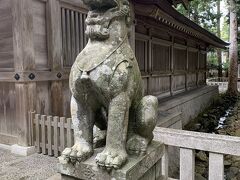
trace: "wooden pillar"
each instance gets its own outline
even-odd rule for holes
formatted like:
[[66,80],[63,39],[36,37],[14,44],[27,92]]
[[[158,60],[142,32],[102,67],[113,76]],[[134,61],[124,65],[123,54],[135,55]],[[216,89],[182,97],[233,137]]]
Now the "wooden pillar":
[[207,51],[205,51],[205,61],[204,72],[205,70],[204,75],[204,85],[206,85],[207,75]]
[[170,93],[172,97],[174,93],[173,90],[174,92],[173,87],[174,73],[174,38],[172,35],[172,39],[171,52],[171,60],[170,64],[171,68],[170,66],[171,73],[170,80]]
[[187,45],[186,52],[186,65],[185,78],[185,88],[187,92],[188,90],[188,80],[189,66],[189,54],[188,56],[189,49],[188,51],[188,47]]
[[[34,48],[33,39],[33,16],[31,4],[31,0],[12,0],[13,25],[13,34],[14,56],[14,65],[16,73],[29,72],[29,74],[35,70]],[[19,83],[15,83],[16,99],[16,118],[17,120],[18,144],[22,146],[26,146],[30,145],[28,138],[29,132],[28,111],[32,111],[35,110],[35,104],[36,83],[29,80]]]
[[[61,30],[61,9],[59,0],[48,0],[47,3],[47,21],[48,43],[48,59],[50,66],[51,70],[55,72],[61,72],[63,68],[62,55],[62,51]],[[63,99],[62,86],[62,82],[60,81],[52,81],[51,84],[51,103],[52,115],[62,116],[63,114]]]
[[149,26],[148,28],[148,35],[149,39],[147,43],[148,43],[148,57],[147,61],[145,65],[147,68],[148,79],[147,84],[148,84],[147,87],[147,94],[151,94],[152,93],[151,91],[151,87],[152,85],[150,83],[152,77],[151,74],[153,70],[152,64],[153,66],[152,50],[152,32],[151,32],[152,30]]
[[200,56],[199,51],[198,49],[198,54],[197,65],[197,69],[196,82],[197,87],[199,87],[199,66],[200,68],[199,64],[200,66],[199,62],[199,58]]

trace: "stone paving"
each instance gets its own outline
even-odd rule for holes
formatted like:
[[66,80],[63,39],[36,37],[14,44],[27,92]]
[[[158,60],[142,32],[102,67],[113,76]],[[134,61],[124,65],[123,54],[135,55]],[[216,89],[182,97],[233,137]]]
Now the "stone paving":
[[58,159],[54,157],[51,157],[39,154],[34,154],[30,156],[26,157],[19,156],[11,154],[10,151],[6,150],[0,149],[0,180],[44,180],[56,174],[56,165],[58,161]]

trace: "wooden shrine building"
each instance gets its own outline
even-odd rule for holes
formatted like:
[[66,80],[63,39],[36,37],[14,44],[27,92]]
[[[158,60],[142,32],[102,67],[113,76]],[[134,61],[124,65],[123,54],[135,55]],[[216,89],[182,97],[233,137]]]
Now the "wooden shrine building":
[[[29,146],[29,130],[28,111],[35,111],[40,114],[64,116],[70,117],[70,95],[68,84],[68,78],[71,66],[77,55],[84,47],[87,42],[84,32],[85,27],[84,22],[86,17],[87,11],[81,0],[0,0],[0,143],[9,144],[17,144],[25,146]],[[167,97],[202,87],[206,85],[206,53],[210,47],[224,48],[228,44],[194,23],[176,11],[172,6],[182,2],[186,6],[189,1],[171,0],[132,0],[131,3],[134,10],[134,23],[130,37],[131,44],[136,53],[137,58],[144,82],[146,94],[151,94],[159,97],[160,101]]]

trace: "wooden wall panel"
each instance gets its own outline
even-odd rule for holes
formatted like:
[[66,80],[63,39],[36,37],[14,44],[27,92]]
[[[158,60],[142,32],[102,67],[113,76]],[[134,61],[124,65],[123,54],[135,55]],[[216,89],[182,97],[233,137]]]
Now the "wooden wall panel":
[[165,46],[158,44],[152,43],[152,70],[155,72],[169,72],[170,70],[170,48],[169,46]]
[[197,70],[198,62],[198,52],[193,52],[189,51],[188,54],[188,69],[191,73],[192,72]]
[[13,71],[14,66],[13,49],[13,33],[12,24],[13,20],[12,11],[12,5],[10,0],[0,0],[0,71]]
[[184,49],[182,49],[174,48],[174,70],[186,70],[187,60],[187,51]]
[[143,80],[143,87],[145,96],[147,93],[148,95],[148,78],[146,77],[141,79]]
[[146,56],[147,58],[146,51],[146,47],[147,49],[146,45],[147,45],[146,41],[140,40],[136,40],[135,43],[135,52],[136,58],[138,62],[139,67],[141,72],[145,72],[147,70],[146,63]]
[[13,83],[6,83],[0,82],[0,133],[2,133],[12,135],[17,135],[17,128],[16,107],[16,101],[15,84]]
[[36,85],[36,113],[49,115],[50,114],[51,116],[51,106],[50,102],[51,98],[50,86],[49,82],[37,82]]
[[197,79],[196,73],[191,73],[193,74],[188,74],[187,80],[188,82],[187,81],[188,87],[192,87],[191,88],[196,86],[197,82],[195,81],[197,80],[196,77]]
[[39,70],[47,69],[48,67],[47,45],[47,41],[46,20],[47,15],[46,12],[46,3],[42,1],[38,0],[32,0],[33,24],[33,29],[34,37],[33,35],[34,45],[34,53],[35,59],[36,69]]
[[184,90],[185,88],[185,77],[187,76],[183,75],[175,75],[173,78],[173,90],[175,91]]
[[206,69],[206,61],[207,57],[206,53],[204,53],[200,52],[199,55],[199,69],[204,70]]
[[198,75],[198,84],[201,85],[205,85],[206,83],[206,73],[204,72],[199,72]]
[[161,76],[159,77],[151,77],[149,81],[150,94],[158,96],[159,95],[163,94],[164,93],[168,93],[168,91],[170,96],[170,76],[163,77]]
[[66,80],[62,82],[63,100],[63,116],[66,117],[71,117],[70,112],[70,107],[71,93],[69,87],[69,82],[70,81]]

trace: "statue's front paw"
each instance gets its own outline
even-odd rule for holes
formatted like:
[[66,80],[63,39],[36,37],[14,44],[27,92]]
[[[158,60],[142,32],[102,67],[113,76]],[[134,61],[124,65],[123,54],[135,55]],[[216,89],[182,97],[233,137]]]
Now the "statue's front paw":
[[127,159],[127,154],[125,150],[114,149],[110,149],[106,148],[105,150],[97,155],[95,159],[97,164],[101,167],[106,168],[109,170],[113,169],[111,168],[118,169],[123,165],[126,163]]
[[59,158],[60,163],[65,164],[70,162],[74,164],[78,161],[79,162],[85,161],[86,159],[90,158],[93,154],[93,148],[89,145],[86,143],[75,143],[75,145],[71,148],[67,148],[63,151],[61,156]]

